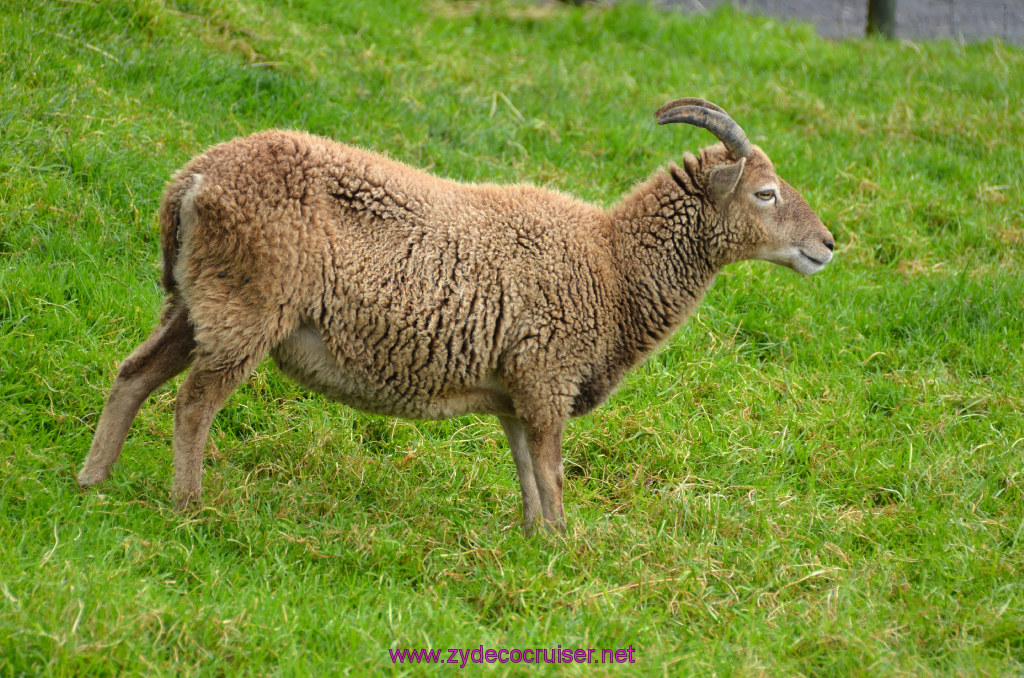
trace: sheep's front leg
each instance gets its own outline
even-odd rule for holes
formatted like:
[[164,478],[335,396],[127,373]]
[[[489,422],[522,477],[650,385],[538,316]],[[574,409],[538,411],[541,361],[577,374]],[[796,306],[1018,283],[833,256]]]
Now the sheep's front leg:
[[535,479],[534,471],[524,426],[518,418],[500,415],[499,419],[511,449],[516,468],[521,490],[524,515],[524,533],[528,536],[534,531],[539,518],[541,518],[541,502]]
[[198,506],[201,499],[201,484],[203,455],[213,417],[229,396],[248,374],[248,369],[211,370],[197,364],[187,376],[177,395],[173,441],[174,461],[174,478],[172,495],[177,511]]
[[[564,426],[563,421],[551,424],[539,425],[526,424],[526,434],[536,488],[539,496],[544,525],[548,529],[564,532],[566,526],[562,499],[563,489],[562,441]],[[528,536],[535,531],[535,525],[527,525]]]

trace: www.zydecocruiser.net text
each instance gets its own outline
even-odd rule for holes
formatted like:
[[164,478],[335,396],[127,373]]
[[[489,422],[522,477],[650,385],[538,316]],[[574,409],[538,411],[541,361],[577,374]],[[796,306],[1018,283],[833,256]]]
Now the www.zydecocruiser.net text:
[[464,668],[467,664],[496,663],[557,663],[561,664],[576,663],[608,664],[635,663],[635,649],[632,645],[622,649],[581,649],[563,648],[559,645],[555,648],[543,648],[485,649],[482,645],[476,648],[420,649],[388,649],[392,663],[415,663],[454,664]]

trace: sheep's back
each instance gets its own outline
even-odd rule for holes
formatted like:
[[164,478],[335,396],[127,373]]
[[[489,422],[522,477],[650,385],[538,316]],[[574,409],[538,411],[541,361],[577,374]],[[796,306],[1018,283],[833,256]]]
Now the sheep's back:
[[528,186],[471,185],[440,179],[379,155],[300,133],[271,131],[215,147],[191,166],[205,176],[196,207],[215,218],[197,221],[198,240],[227,247],[196,247],[192,269],[230,266],[231,260],[250,277],[248,299],[265,314],[287,316],[278,326],[313,324],[345,373],[374,389],[415,399],[443,396],[494,377],[517,346],[537,351],[556,333],[590,330],[596,324],[593,297],[601,282],[586,278],[601,270],[597,210],[566,196]]

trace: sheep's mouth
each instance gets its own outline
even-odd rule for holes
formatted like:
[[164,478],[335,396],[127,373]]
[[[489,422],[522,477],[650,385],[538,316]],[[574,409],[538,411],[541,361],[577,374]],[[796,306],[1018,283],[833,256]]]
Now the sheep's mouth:
[[818,266],[823,267],[828,263],[829,259],[817,259],[809,255],[803,250],[799,250],[799,253],[806,259],[814,264]]

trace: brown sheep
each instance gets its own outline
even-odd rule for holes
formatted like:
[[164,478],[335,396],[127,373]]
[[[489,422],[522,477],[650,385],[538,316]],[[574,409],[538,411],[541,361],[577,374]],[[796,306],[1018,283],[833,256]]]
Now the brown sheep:
[[177,396],[173,441],[175,506],[181,509],[200,501],[203,451],[214,414],[268,353],[287,376],[329,397],[365,411],[402,417],[441,419],[469,413],[496,414],[509,441],[520,482],[527,535],[540,525],[564,530],[561,445],[565,422],[603,402],[625,374],[668,338],[696,308],[722,266],[745,259],[766,259],[808,275],[821,270],[832,257],[833,237],[798,192],[777,176],[769,159],[722,109],[700,99],[679,99],[658,110],[658,123],[683,122],[707,128],[722,141],[655,173],[608,211],[534,186],[472,185],[441,179],[376,154],[299,132],[269,131],[214,146],[179,170],[166,190],[160,212],[166,306],[160,326],[122,363],[78,482],[85,488],[107,479],[141,404],[158,386],[193,365]]

